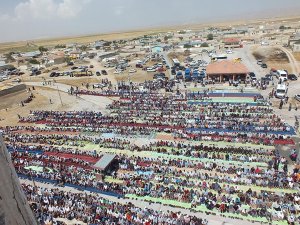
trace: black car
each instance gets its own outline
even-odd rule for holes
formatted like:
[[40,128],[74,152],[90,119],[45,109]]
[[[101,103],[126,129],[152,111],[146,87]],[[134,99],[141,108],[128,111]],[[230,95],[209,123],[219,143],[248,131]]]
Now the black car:
[[288,79],[291,80],[297,80],[298,79],[296,75],[294,74],[288,74]]
[[171,73],[172,75],[176,75],[176,71],[173,69],[172,68]]
[[249,75],[251,77],[256,77],[255,73],[254,72],[250,72]]
[[107,75],[108,74],[106,70],[101,70],[101,74],[103,75]]
[[56,76],[56,72],[51,72],[50,75],[50,77],[55,77]]
[[102,74],[98,71],[96,71],[96,76],[100,76]]
[[267,68],[267,64],[264,63],[262,64],[261,65],[262,68]]

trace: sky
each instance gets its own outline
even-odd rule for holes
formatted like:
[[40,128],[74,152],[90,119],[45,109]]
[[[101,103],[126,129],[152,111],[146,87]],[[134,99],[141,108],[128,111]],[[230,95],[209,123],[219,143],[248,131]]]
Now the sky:
[[196,24],[227,21],[284,16],[289,15],[297,15],[300,9],[300,0],[235,0],[174,0],[0,0],[0,25],[1,29],[0,38],[0,42],[5,42],[46,38],[69,36],[75,36],[89,34],[98,34],[119,31],[133,30],[137,29],[155,27],[165,27],[169,25]]

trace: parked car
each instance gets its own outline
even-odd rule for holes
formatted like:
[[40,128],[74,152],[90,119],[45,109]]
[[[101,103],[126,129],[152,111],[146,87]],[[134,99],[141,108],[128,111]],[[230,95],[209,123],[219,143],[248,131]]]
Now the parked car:
[[129,73],[134,73],[138,71],[135,69],[131,69],[130,68]]
[[260,65],[264,64],[263,63],[263,61],[261,60],[257,60],[257,64]]
[[90,65],[89,68],[94,68],[94,66],[92,65]]
[[232,82],[233,86],[238,87],[239,85],[239,81],[234,81]]
[[264,63],[262,64],[261,65],[262,68],[267,68],[267,64]]
[[96,71],[96,76],[101,76],[101,73],[98,71]]
[[117,74],[119,74],[123,72],[120,70],[116,70],[112,73]]
[[14,79],[12,82],[20,83],[21,81],[21,79],[17,78],[18,79]]
[[294,74],[288,74],[288,79],[291,80],[297,80],[298,79],[296,75]]
[[96,88],[102,88],[106,86],[105,84],[101,83],[100,83],[93,84],[93,87]]
[[300,94],[296,94],[298,95],[295,95],[295,99],[298,101],[300,101]]

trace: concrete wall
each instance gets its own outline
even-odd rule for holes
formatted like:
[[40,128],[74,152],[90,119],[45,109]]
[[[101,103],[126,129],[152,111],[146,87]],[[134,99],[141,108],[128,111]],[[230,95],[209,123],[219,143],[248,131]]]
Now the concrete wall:
[[0,97],[6,95],[14,93],[20,91],[26,90],[26,85],[24,84],[19,84],[21,85],[17,85],[10,88],[5,89],[0,91]]
[[36,221],[25,196],[23,192],[18,178],[15,171],[9,155],[7,150],[4,144],[2,137],[0,135],[0,179],[1,183],[0,188],[0,224],[9,225],[16,225],[14,224],[23,225],[37,225]]

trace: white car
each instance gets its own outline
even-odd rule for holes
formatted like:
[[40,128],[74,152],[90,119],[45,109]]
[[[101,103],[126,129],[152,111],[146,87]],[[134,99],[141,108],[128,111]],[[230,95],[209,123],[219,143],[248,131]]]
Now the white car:
[[227,54],[232,54],[233,52],[233,51],[229,49],[227,50],[226,51]]
[[295,99],[298,101],[300,101],[300,94],[296,94],[298,95],[295,95]]
[[123,72],[120,70],[116,70],[112,73],[117,74],[119,74]]
[[105,84],[99,83],[95,83],[97,84],[93,84],[94,88],[102,88],[106,86]]
[[156,72],[156,69],[154,68],[149,67],[151,68],[147,68],[147,72]]
[[129,73],[134,73],[138,70],[135,69],[131,69],[130,68]]

